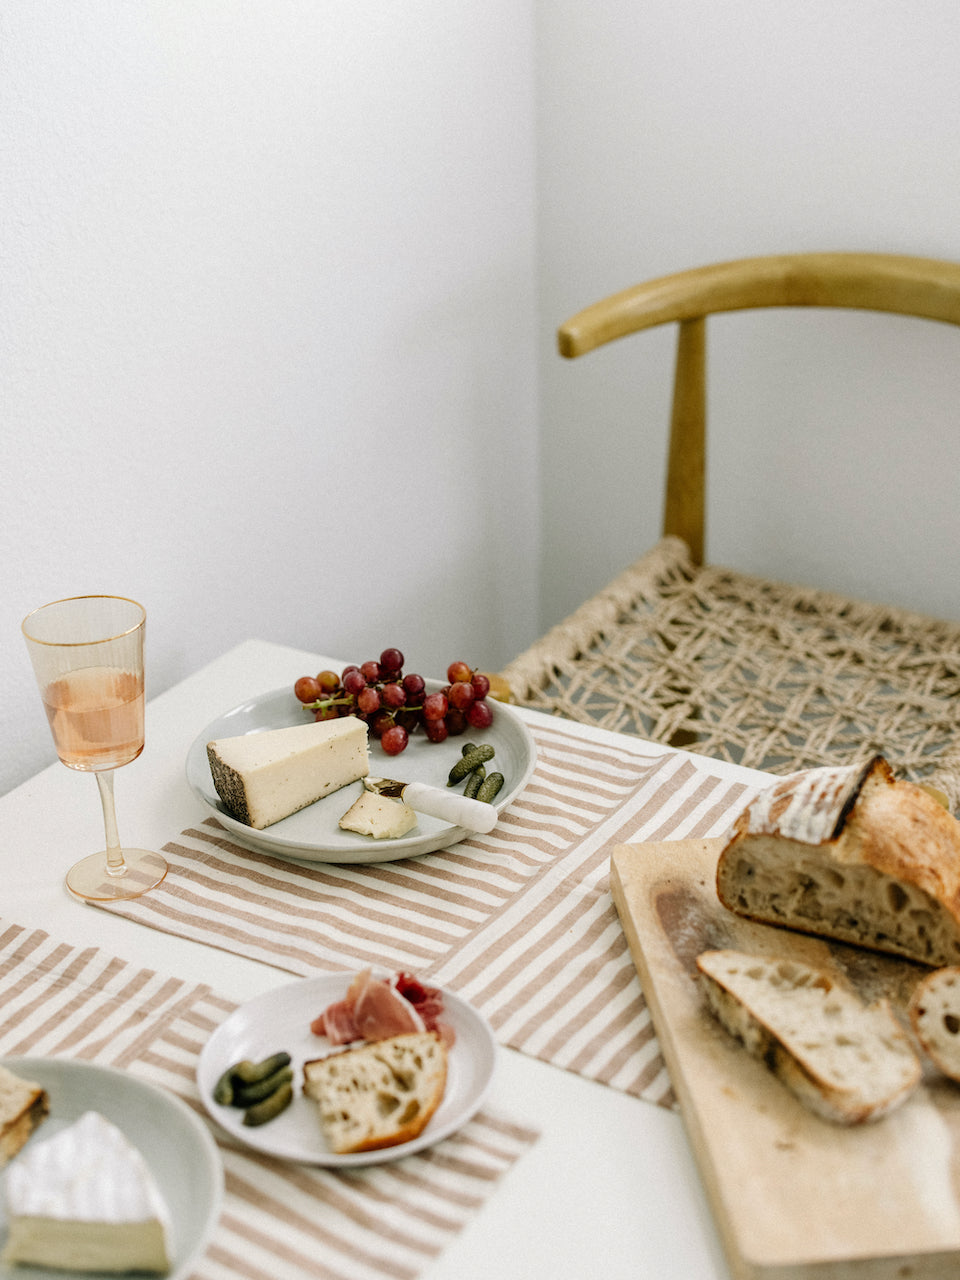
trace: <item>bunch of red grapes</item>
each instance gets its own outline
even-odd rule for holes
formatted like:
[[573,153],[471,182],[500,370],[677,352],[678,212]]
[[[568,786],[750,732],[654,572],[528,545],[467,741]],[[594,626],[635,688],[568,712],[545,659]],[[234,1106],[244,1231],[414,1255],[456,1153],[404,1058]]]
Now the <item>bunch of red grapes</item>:
[[464,732],[467,728],[486,729],[493,723],[493,711],[487,699],[490,687],[489,678],[462,661],[451,662],[447,670],[447,684],[442,690],[427,693],[425,679],[417,673],[403,674],[404,656],[397,648],[386,648],[378,660],[346,666],[340,674],[327,670],[313,676],[301,676],[294,685],[295,695],[319,721],[352,714],[365,721],[387,755],[398,755],[407,747],[410,735],[420,727],[429,741],[437,743]]

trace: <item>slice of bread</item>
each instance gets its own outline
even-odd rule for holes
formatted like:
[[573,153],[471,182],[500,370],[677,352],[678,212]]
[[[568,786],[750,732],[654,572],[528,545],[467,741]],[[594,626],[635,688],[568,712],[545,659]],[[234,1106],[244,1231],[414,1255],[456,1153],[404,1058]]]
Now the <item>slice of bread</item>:
[[960,823],[922,787],[895,780],[888,763],[878,756],[865,765],[810,770],[781,779],[757,795],[740,815],[718,861],[717,890],[721,903],[741,916],[898,955],[935,967],[960,963]]
[[931,972],[920,981],[914,991],[909,1007],[910,1022],[919,1042],[938,1068],[951,1079],[960,1082],[960,966],[949,966]]
[[921,1079],[921,1064],[886,1001],[868,1005],[828,974],[792,960],[754,956],[729,949],[703,953],[697,960],[708,1005],[725,1028],[744,1044],[749,1053],[764,1063],[807,1108],[835,1124],[852,1125],[879,1118],[904,1102]]
[[408,1142],[421,1134],[443,1098],[447,1075],[447,1050],[434,1032],[413,1032],[363,1044],[356,1048],[304,1063],[303,1093],[318,1102],[321,1126],[330,1149],[337,1154],[371,1151]]
[[0,1168],[23,1147],[31,1134],[49,1113],[49,1101],[45,1090],[38,1084],[23,1079],[0,1064]]

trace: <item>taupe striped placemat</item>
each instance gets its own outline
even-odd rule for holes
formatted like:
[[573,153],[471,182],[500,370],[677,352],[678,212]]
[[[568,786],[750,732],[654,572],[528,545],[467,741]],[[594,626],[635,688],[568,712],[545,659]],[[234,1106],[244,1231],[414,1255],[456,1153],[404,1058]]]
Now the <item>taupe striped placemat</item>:
[[[537,1136],[534,1129],[484,1108],[456,1134],[425,1151],[376,1166],[339,1171],[281,1162],[248,1150],[216,1131],[225,1170],[225,1198],[219,1225],[192,1280],[413,1280],[453,1239]],[[203,984],[190,983],[137,967],[94,948],[78,948],[58,943],[45,933],[0,920],[0,1054],[69,1057],[123,1070],[172,1091],[202,1116],[195,1080],[196,1059],[207,1037],[235,1006]]]
[[298,976],[373,966],[409,970],[457,991],[489,1019],[501,1043],[664,1106],[674,1102],[671,1086],[608,885],[610,850],[620,842],[720,835],[727,830],[751,794],[745,785],[710,773],[710,762],[625,739],[592,740],[559,722],[535,729],[538,763],[528,786],[503,814],[494,831],[420,858],[366,866],[290,863],[236,844],[213,817],[164,846],[171,869],[161,886],[137,900],[105,908],[147,925],[261,961]]

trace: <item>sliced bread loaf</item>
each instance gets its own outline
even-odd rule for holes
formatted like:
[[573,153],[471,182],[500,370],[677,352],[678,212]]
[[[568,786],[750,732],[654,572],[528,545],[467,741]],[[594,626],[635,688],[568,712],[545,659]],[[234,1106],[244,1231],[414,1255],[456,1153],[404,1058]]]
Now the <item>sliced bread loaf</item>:
[[866,1006],[854,992],[838,984],[829,974],[791,960],[753,956],[733,950],[705,952],[697,959],[707,1003],[724,1027],[742,1042],[750,1054],[763,1062],[808,1109],[837,1124],[852,1125],[881,1117],[904,1101],[921,1079],[921,1066],[905,1034],[885,1001]]
[[49,1113],[49,1101],[47,1093],[40,1085],[21,1078],[0,1064],[0,1168],[23,1147],[31,1134]]
[[321,1127],[330,1149],[338,1154],[376,1150],[412,1140],[421,1133],[443,1099],[447,1074],[447,1051],[435,1032],[413,1032],[363,1044],[356,1048],[304,1063],[303,1093],[318,1102]]
[[919,1042],[939,1069],[953,1080],[960,1081],[960,966],[950,966],[933,971],[924,977],[915,988],[909,1007],[910,1021]]
[[717,890],[721,903],[739,915],[899,955],[933,966],[960,964],[960,823],[922,787],[895,780],[888,763],[878,756],[865,765],[810,770],[781,779],[754,797],[738,819],[718,862]]

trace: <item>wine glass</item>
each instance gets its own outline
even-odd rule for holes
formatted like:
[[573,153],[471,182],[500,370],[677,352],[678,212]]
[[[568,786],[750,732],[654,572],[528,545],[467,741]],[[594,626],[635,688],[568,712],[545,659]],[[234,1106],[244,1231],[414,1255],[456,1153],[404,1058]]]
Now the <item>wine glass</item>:
[[32,611],[21,624],[58,755],[68,768],[94,773],[100,790],[107,850],[86,856],[67,872],[66,886],[79,897],[92,901],[118,901],[138,896],[156,886],[167,873],[167,862],[158,852],[120,847],[114,805],[113,770],[136,759],[144,747],[144,684],[143,645],[146,614],[140,603],[118,596],[92,595],[58,600]]

